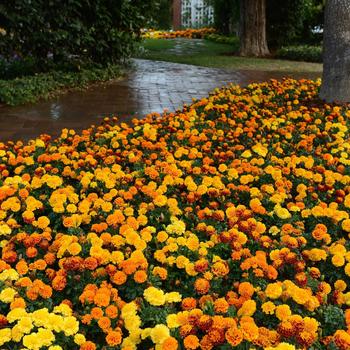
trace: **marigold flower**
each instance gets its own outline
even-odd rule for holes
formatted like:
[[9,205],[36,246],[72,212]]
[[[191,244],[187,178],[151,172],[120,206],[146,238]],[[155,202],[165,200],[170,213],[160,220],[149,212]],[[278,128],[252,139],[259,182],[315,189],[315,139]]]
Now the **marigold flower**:
[[184,345],[185,349],[197,349],[200,345],[198,337],[194,335],[189,335],[184,338]]

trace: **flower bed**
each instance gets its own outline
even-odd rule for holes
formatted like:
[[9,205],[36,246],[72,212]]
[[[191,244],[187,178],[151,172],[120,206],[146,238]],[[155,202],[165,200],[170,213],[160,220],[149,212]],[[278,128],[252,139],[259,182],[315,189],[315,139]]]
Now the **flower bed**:
[[84,131],[80,136],[66,129],[56,142],[45,135],[29,144],[11,143],[0,146],[0,232],[2,251],[0,265],[0,347],[6,349],[125,349],[269,349],[350,349],[350,343],[350,282],[349,209],[350,203],[349,110],[344,107],[315,104],[320,82],[286,80],[252,85],[245,89],[233,87],[220,90],[174,114],[152,115],[141,121],[134,121],[133,127],[108,120],[101,126]]
[[161,31],[151,30],[145,31],[142,35],[143,38],[164,39],[185,38],[203,38],[209,34],[215,33],[217,31],[213,28],[202,28],[200,29],[189,29],[173,31]]

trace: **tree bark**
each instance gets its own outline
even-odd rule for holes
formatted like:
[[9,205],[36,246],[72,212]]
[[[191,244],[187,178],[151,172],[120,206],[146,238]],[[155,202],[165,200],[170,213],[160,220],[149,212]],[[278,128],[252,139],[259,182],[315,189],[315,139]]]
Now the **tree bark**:
[[328,102],[350,102],[350,4],[349,0],[328,0],[326,4],[324,29],[323,52],[323,73],[322,84],[320,93],[320,97]]
[[240,0],[240,56],[255,56],[260,57],[269,55],[269,51],[266,36],[266,0]]

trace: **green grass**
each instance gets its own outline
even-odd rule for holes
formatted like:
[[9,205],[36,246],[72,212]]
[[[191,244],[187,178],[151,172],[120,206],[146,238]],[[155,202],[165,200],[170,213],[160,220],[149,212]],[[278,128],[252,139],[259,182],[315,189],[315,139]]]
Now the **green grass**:
[[143,44],[143,49],[138,57],[145,59],[156,60],[195,65],[200,66],[229,69],[230,70],[254,70],[290,72],[297,72],[322,73],[322,64],[316,63],[300,62],[285,60],[262,58],[251,58],[239,57],[234,55],[238,50],[238,43],[234,45],[213,42],[206,40],[172,39],[146,39]]

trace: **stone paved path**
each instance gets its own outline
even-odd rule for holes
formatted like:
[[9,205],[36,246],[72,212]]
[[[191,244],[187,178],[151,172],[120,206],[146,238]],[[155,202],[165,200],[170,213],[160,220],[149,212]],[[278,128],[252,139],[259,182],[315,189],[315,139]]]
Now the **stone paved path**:
[[63,128],[72,128],[79,132],[93,124],[99,124],[105,116],[116,115],[120,117],[120,121],[128,122],[135,117],[141,117],[152,112],[161,112],[165,109],[172,111],[179,109],[183,104],[192,102],[192,98],[200,98],[205,96],[214,89],[230,83],[245,85],[255,81],[264,81],[273,78],[280,79],[285,76],[292,76],[296,78],[317,78],[317,74],[292,74],[277,72],[245,71],[230,71],[172,63],[142,60],[134,60],[136,68],[123,79],[104,86],[97,86],[83,92],[72,92],[54,99],[35,104],[16,107],[0,107],[0,142],[11,140],[27,140],[38,136],[43,133],[50,134],[54,137],[58,136]]

